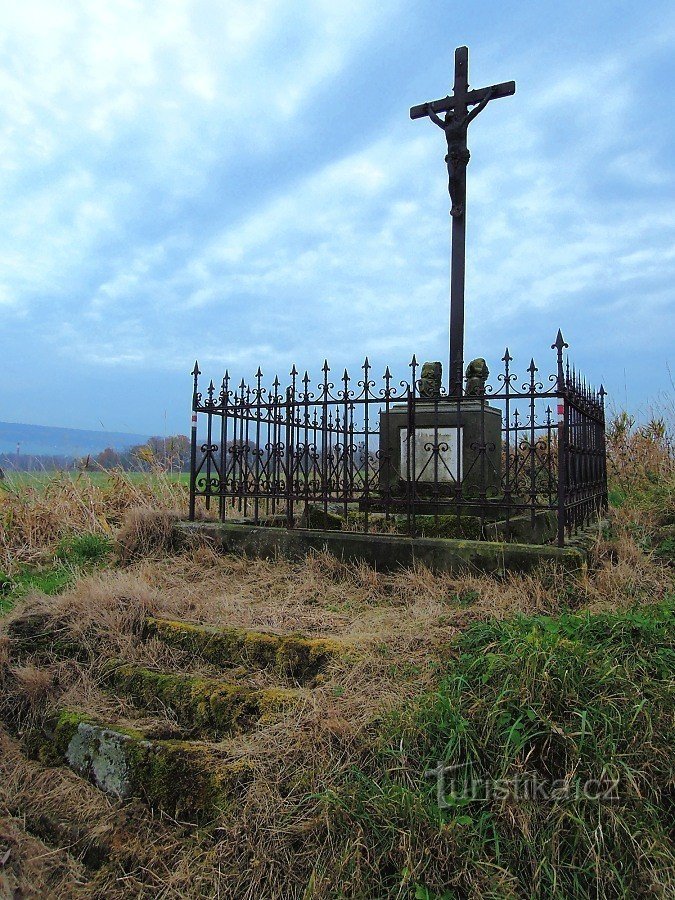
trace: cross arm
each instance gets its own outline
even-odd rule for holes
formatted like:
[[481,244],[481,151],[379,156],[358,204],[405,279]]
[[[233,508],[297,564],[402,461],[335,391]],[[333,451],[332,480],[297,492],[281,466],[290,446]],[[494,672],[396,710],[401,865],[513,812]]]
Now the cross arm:
[[[482,88],[469,91],[463,99],[467,106],[475,105],[484,100],[489,91],[492,90],[490,100],[513,95],[516,89],[515,81],[509,81],[495,85],[491,88]],[[410,118],[414,120],[428,115],[428,107],[435,113],[451,111],[458,98],[450,96],[425,104],[421,104],[410,108]]]

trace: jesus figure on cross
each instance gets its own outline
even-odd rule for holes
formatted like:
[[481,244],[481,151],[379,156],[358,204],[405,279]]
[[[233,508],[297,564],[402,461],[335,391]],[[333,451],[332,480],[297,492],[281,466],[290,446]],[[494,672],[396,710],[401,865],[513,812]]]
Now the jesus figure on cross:
[[447,143],[446,161],[448,173],[452,223],[451,273],[449,396],[461,397],[463,393],[465,255],[466,209],[466,169],[470,156],[467,146],[468,126],[491,100],[515,94],[515,81],[505,82],[484,88],[470,89],[468,78],[468,48],[463,46],[456,49],[453,93],[441,99],[412,107],[409,114],[412,119],[428,117],[439,127],[443,129]]
[[449,190],[451,201],[451,217],[461,216],[464,211],[463,182],[462,175],[470,159],[470,153],[467,146],[467,134],[468,126],[478,114],[482,111],[493,96],[494,88],[490,88],[480,102],[469,112],[462,114],[455,112],[454,108],[445,113],[445,118],[441,119],[434,111],[431,103],[426,104],[426,113],[435,124],[444,130],[448,148],[448,152],[445,157],[449,178]]

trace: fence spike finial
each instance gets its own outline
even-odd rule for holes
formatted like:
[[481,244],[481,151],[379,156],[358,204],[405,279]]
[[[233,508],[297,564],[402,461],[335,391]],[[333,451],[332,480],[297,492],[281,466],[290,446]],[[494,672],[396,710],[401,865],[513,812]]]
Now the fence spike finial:
[[551,345],[551,349],[556,349],[561,354],[562,350],[569,347],[569,344],[565,341],[560,328],[559,327],[557,334],[555,342]]
[[509,348],[507,347],[506,346],[504,357],[503,355],[502,360],[507,366],[513,359],[509,352]]
[[198,365],[198,361],[196,360],[195,359],[195,364],[193,369],[191,373],[190,374],[196,379],[201,373],[201,372]]

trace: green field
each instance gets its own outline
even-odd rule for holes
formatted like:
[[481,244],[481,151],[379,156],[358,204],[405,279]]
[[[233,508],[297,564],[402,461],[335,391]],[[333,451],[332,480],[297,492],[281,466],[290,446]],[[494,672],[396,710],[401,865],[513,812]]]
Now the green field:
[[[112,473],[104,470],[92,471],[87,470],[81,471],[35,471],[31,472],[6,470],[4,480],[0,482],[0,489],[11,490],[17,490],[24,486],[37,487],[45,485],[55,480],[69,479],[74,482],[88,480],[98,486],[104,486],[111,482],[119,473]],[[133,484],[140,484],[147,483],[151,485],[165,481],[187,485],[189,481],[189,473],[161,473],[134,471],[125,471],[122,476]]]

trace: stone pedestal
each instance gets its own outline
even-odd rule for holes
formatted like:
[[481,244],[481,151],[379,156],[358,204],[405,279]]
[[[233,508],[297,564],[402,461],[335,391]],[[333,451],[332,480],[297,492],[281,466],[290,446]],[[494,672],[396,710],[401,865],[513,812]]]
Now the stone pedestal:
[[416,401],[410,423],[408,404],[397,404],[380,414],[380,458],[379,481],[380,491],[397,495],[405,495],[408,477],[415,480],[417,495],[455,496],[460,487],[462,496],[478,496],[485,490],[489,496],[501,491],[502,412],[478,397],[463,398],[458,406],[457,400],[442,398],[437,403]]

